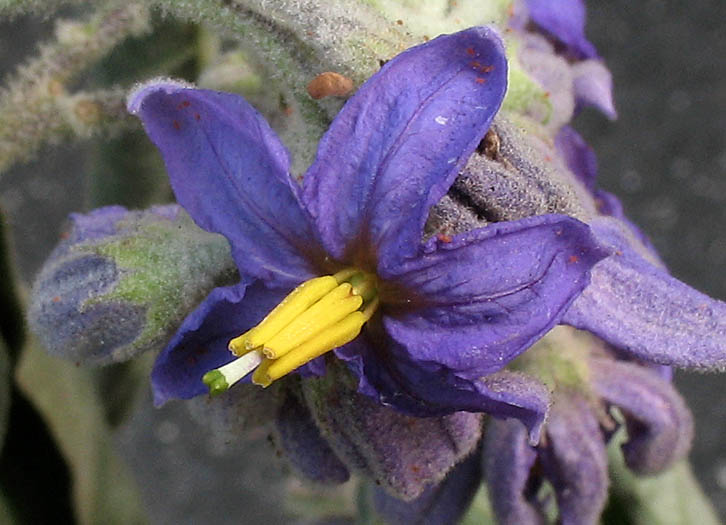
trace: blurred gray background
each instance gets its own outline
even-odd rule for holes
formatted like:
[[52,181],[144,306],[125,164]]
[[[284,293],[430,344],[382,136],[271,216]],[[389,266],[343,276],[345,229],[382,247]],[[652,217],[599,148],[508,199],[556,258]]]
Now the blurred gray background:
[[[723,0],[657,1],[612,0],[607,2],[589,2],[588,34],[614,74],[616,103],[620,118],[613,124],[591,111],[579,116],[575,125],[598,152],[601,186],[621,197],[629,216],[649,234],[675,276],[712,296],[726,300],[726,185],[726,4]],[[226,451],[207,434],[188,421],[186,411],[178,405],[155,411],[148,398],[139,402],[139,410],[119,434],[119,443],[141,486],[154,523],[236,522],[240,512],[245,512],[246,523],[281,522],[281,510],[265,486],[281,482],[278,467],[262,439],[247,447],[248,454]],[[9,215],[23,279],[30,280],[54,244],[68,211],[88,209],[85,200],[90,145],[45,149],[38,160],[13,170],[0,179],[0,204]],[[676,380],[697,417],[696,438],[691,456],[700,481],[720,511],[726,517],[726,376],[679,373]],[[21,17],[11,23],[0,23],[0,75],[4,76],[15,64],[34,51],[37,39],[51,30],[50,22]]]

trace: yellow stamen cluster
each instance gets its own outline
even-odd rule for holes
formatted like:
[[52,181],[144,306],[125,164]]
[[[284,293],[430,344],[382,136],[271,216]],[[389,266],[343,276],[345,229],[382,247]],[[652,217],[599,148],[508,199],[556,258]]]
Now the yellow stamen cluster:
[[375,276],[353,268],[349,268],[330,276],[318,277],[305,282],[296,288],[256,326],[229,342],[229,350],[239,358],[204,375],[203,380],[209,387],[212,394],[222,392],[254,370],[252,381],[264,387],[310,361],[353,340],[376,310],[378,301]]

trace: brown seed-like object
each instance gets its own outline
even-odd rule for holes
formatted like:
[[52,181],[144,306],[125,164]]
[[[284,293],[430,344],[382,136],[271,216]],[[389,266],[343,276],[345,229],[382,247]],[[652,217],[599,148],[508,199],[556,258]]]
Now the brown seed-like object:
[[320,99],[329,96],[343,96],[348,94],[353,88],[353,81],[349,78],[334,72],[325,72],[318,75],[308,84],[307,89],[310,96],[315,99]]

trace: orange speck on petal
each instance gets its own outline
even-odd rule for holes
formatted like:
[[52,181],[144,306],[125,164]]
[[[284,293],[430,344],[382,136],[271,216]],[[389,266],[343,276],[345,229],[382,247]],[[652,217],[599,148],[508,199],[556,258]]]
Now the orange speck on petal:
[[190,101],[186,100],[184,101],[182,101],[177,107],[178,109],[182,109],[190,106],[191,105]]
[[486,81],[486,79],[479,77],[475,79],[475,83],[476,82],[479,84],[484,84]]
[[482,66],[480,69],[480,71],[484,73],[488,73],[492,71],[494,68],[494,66],[492,65],[488,65],[486,66]]
[[180,130],[181,129],[181,125],[180,125],[179,121],[175,120],[173,122],[173,126],[176,130]]
[[57,303],[61,301],[61,297],[60,296],[56,296],[52,298],[52,302]]
[[579,257],[576,255],[571,255],[568,260],[569,263],[575,263],[579,262]]
[[475,55],[475,51],[473,47],[468,47],[466,50],[467,54],[471,55],[469,56],[473,56]]

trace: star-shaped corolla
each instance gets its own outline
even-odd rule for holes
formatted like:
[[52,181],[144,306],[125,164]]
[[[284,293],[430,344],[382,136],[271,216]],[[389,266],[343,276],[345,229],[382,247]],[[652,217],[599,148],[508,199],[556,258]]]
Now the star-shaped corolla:
[[[506,91],[507,65],[501,41],[492,30],[479,27],[440,37],[409,50],[389,61],[348,101],[321,140],[315,162],[304,176],[302,188],[289,174],[289,154],[264,119],[238,95],[196,89],[162,80],[138,88],[129,101],[129,110],[140,117],[164,158],[177,199],[202,228],[227,236],[242,279],[238,285],[215,289],[187,319],[157,360],[151,377],[157,405],[171,398],[189,398],[208,391],[201,377],[233,360],[228,345],[244,360],[244,371],[255,367],[256,381],[265,384],[294,369],[302,373],[323,373],[324,361],[315,358],[331,349],[358,376],[360,391],[403,412],[418,416],[441,415],[464,410],[520,418],[533,432],[534,440],[548,403],[545,387],[525,376],[500,370],[559,322],[565,311],[588,283],[590,267],[606,256],[584,223],[564,215],[544,215],[494,224],[456,236],[440,235],[421,241],[429,210],[445,194],[486,133]],[[260,323],[279,303],[291,304],[304,295],[311,302],[335,301],[326,290],[323,298],[307,293],[322,282],[339,292],[354,316],[328,322],[339,308],[304,304],[292,322],[278,310]],[[327,327],[298,332],[290,328],[302,316]],[[283,351],[270,338],[294,340]],[[272,323],[275,334],[254,339]],[[350,319],[354,328],[339,328]]]

